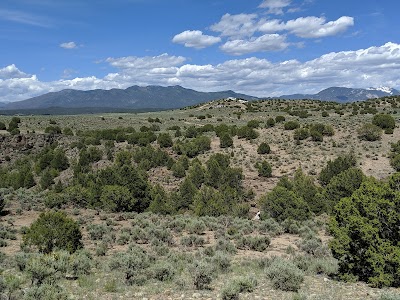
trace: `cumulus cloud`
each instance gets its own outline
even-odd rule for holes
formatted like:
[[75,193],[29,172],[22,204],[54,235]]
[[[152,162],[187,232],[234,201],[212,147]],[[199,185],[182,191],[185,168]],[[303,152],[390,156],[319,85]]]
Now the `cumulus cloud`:
[[317,38],[336,35],[346,30],[350,27],[354,25],[354,18],[347,16],[343,16],[335,21],[326,22],[326,19],[322,17],[302,17],[294,20],[290,20],[285,24],[284,29],[287,30],[296,35],[303,38]]
[[283,50],[287,48],[289,44],[286,41],[286,37],[282,35],[276,34],[266,34],[256,38],[252,38],[248,40],[237,40],[229,41],[220,47],[223,51],[229,54],[236,55],[241,55],[255,52],[276,51]]
[[[202,65],[186,63],[186,58],[164,54],[159,56],[111,58],[104,61],[117,69],[103,78],[92,77],[65,79],[49,82],[40,81],[35,75],[28,75],[21,71],[13,65],[0,69],[0,74],[9,74],[0,78],[0,101],[12,101],[21,100],[48,92],[69,88],[85,90],[100,88],[104,89],[119,88],[126,88],[133,85],[161,85],[165,86],[179,84],[185,87],[205,91],[232,90],[257,96],[275,96],[294,93],[313,93],[330,86],[361,87],[384,86],[400,87],[400,44],[393,43],[351,51],[331,52],[309,61],[303,62],[292,60],[276,62],[254,57],[228,60],[222,63]],[[14,74],[17,76],[10,79],[10,74]]]
[[31,76],[19,70],[15,65],[16,64],[11,64],[13,65],[10,65],[0,69],[0,79],[5,79],[18,78],[26,78]]
[[262,8],[268,8],[268,13],[273,14],[283,14],[283,9],[291,4],[291,0],[264,0],[260,5],[259,7]]
[[346,30],[350,27],[354,25],[354,18],[347,16],[343,16],[335,21],[326,22],[326,19],[323,17],[318,17],[310,16],[308,17],[302,17],[292,20],[287,21],[286,23],[276,19],[266,20],[258,29],[259,31],[268,33],[271,32],[283,31],[287,31],[299,37],[306,38],[319,38],[323,37],[336,35]]
[[235,15],[225,14],[218,23],[212,25],[210,28],[212,30],[219,33],[223,37],[235,38],[235,39],[252,36],[257,30],[260,24],[259,25],[258,14],[239,14]]
[[74,49],[78,48],[78,46],[75,42],[71,41],[72,42],[65,42],[60,44],[60,47],[66,49]]
[[211,46],[221,41],[221,38],[208,35],[204,35],[202,31],[196,30],[190,31],[192,30],[188,30],[176,35],[175,35],[173,39],[171,40],[175,43],[177,43],[185,45],[185,47],[191,47],[195,48],[200,49]]

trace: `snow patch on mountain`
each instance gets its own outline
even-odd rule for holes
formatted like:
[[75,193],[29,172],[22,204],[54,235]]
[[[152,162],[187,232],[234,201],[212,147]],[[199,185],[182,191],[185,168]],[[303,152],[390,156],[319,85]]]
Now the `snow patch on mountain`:
[[377,88],[370,87],[372,88],[368,88],[368,90],[372,90],[379,91],[386,93],[390,95],[393,95],[393,88],[385,86],[381,86]]

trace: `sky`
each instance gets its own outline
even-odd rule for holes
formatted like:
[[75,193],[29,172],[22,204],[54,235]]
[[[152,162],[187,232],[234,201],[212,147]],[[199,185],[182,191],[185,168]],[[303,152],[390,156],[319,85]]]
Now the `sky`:
[[392,0],[198,0],[0,0],[0,102],[11,102],[65,89],[77,89],[81,90],[125,88],[135,85],[157,85],[166,86],[177,85],[201,91],[215,91],[230,90],[255,96],[265,97],[296,93],[314,93],[331,86],[362,88],[387,86],[400,89],[400,20],[398,16],[400,1]]

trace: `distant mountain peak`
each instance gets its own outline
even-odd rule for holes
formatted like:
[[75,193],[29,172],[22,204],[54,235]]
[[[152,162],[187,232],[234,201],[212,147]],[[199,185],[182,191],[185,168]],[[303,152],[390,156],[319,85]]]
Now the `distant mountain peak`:
[[380,91],[388,94],[393,95],[395,91],[396,90],[392,88],[387,86],[381,86],[376,88],[372,87],[368,88],[368,90]]
[[365,100],[369,99],[395,95],[400,95],[399,91],[393,88],[382,86],[381,87],[364,89],[360,88],[333,87],[330,87],[323,90],[316,94],[304,94],[284,95],[278,98],[285,99],[307,99],[327,101],[346,102],[352,102]]

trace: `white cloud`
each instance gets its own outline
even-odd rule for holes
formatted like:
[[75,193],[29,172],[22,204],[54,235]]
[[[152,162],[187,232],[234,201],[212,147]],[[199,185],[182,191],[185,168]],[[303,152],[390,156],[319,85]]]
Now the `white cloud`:
[[13,64],[11,65],[10,65],[0,69],[0,79],[20,78],[26,78],[31,76],[21,71]]
[[[0,82],[0,101],[13,101],[26,99],[38,95],[67,88],[84,90],[100,88],[104,89],[119,88],[126,88],[133,85],[169,85],[180,84],[185,87],[205,91],[232,90],[257,96],[275,96],[300,92],[305,93],[313,93],[330,86],[365,87],[385,85],[400,88],[400,44],[391,43],[353,51],[345,51],[328,53],[315,59],[304,62],[293,60],[278,62],[253,57],[249,58],[228,60],[222,63],[202,65],[185,63],[186,59],[182,57],[165,54],[159,56],[110,58],[105,61],[116,68],[116,72],[109,74],[101,79],[94,76],[83,78],[65,79],[49,82],[40,81],[35,75],[28,75],[12,65],[0,70],[1,77]],[[14,73],[15,77],[9,78]]]
[[259,26],[259,21],[257,20],[258,16],[257,14],[239,14],[235,15],[225,14],[218,23],[211,26],[210,29],[214,31],[219,33],[223,37],[227,37],[237,39],[245,37],[249,37],[253,35],[257,30]]
[[72,42],[65,42],[60,44],[60,47],[66,49],[74,49],[78,48],[78,46],[75,42],[71,41]]
[[187,58],[180,56],[171,56],[165,53],[158,56],[148,57],[141,57],[131,56],[119,58],[107,58],[106,61],[116,68],[133,70],[140,69],[144,69],[159,68],[161,67],[166,68],[171,67],[182,64]]
[[291,0],[264,0],[260,5],[259,7],[262,8],[268,8],[268,13],[273,14],[283,14],[283,9],[291,4]]
[[323,37],[336,35],[346,30],[350,27],[354,25],[354,18],[347,16],[343,16],[335,21],[326,22],[326,19],[322,17],[313,17],[302,17],[294,20],[290,20],[285,24],[284,29],[300,37],[305,38],[319,38]]
[[258,52],[274,51],[278,51],[286,49],[290,45],[286,41],[286,37],[282,35],[276,34],[266,34],[256,38],[252,38],[248,40],[237,40],[229,41],[220,47],[223,51],[229,54],[236,55],[241,55],[249,53]]
[[211,46],[221,41],[221,38],[208,35],[204,35],[202,31],[196,30],[190,31],[192,30],[188,30],[176,35],[175,35],[172,41],[175,43],[184,44],[186,48],[187,47],[191,47],[195,48],[200,49]]

